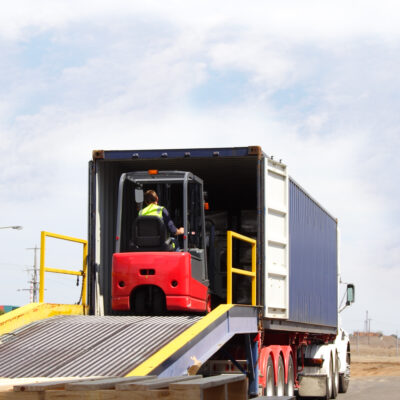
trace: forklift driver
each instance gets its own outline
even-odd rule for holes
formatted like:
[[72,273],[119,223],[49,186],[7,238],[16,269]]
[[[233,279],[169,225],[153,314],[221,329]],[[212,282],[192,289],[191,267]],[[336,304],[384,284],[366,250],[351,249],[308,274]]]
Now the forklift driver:
[[[158,205],[158,197],[157,193],[153,190],[147,190],[144,195],[144,200],[146,207],[139,211],[139,216],[156,216],[163,219],[164,224],[172,236],[184,235],[184,227],[176,228],[166,208]],[[176,241],[175,247],[176,251],[179,250]],[[173,238],[173,239],[175,243],[175,239]]]

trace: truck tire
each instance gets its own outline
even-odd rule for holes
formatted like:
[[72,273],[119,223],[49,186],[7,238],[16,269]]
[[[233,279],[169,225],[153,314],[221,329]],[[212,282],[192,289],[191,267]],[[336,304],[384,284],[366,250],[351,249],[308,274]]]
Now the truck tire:
[[285,396],[294,396],[294,366],[292,357],[290,354],[289,358],[288,367],[287,379],[287,383],[285,385]]
[[275,391],[276,396],[284,396],[285,386],[285,374],[284,363],[282,357],[283,356],[279,356],[278,366],[277,377],[277,382],[276,386]]
[[340,374],[339,379],[339,392],[341,393],[345,393],[347,392],[350,380],[349,377],[344,374]]
[[332,398],[333,380],[333,361],[332,357],[333,356],[329,357],[329,367],[327,372],[326,387],[326,393],[324,397],[323,396],[323,400],[328,400]]
[[345,393],[347,392],[350,381],[350,364],[351,360],[350,351],[349,345],[347,349],[346,360],[346,372],[339,375],[339,393]]
[[274,367],[273,363],[272,358],[273,357],[269,356],[265,371],[266,371],[266,384],[264,388],[263,389],[263,395],[267,397],[271,397],[275,396],[275,392],[274,373]]
[[339,390],[339,361],[337,353],[335,353],[335,356],[333,366],[332,386],[331,398],[334,399],[337,397]]

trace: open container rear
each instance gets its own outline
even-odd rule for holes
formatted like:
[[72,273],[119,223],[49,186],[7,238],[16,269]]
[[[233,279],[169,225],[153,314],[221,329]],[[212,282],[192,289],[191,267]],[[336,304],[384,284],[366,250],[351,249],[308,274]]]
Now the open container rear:
[[[93,151],[93,159],[89,164],[89,300],[91,310],[111,315],[111,263],[115,245],[118,190],[119,178],[123,172],[144,171],[151,169],[189,171],[202,179],[210,208],[206,215],[216,226],[216,246],[220,251],[212,256],[219,257],[217,270],[212,272],[215,278],[212,284],[224,289],[226,284],[225,263],[226,230],[232,230],[257,239],[257,304],[267,305],[268,282],[267,265],[268,250],[266,237],[268,190],[276,190],[268,182],[268,159],[258,146],[251,147],[199,149],[108,151]],[[292,182],[288,179],[286,196],[291,199],[287,222],[289,239],[286,245],[289,249],[287,284],[281,290],[286,293],[277,296],[287,298],[287,314],[270,316],[266,312],[264,320],[267,328],[286,330],[295,329],[333,332],[337,329],[337,282],[333,278],[336,274],[336,223],[324,225],[321,221],[332,218],[325,212],[321,214],[322,208],[307,195],[310,210],[314,210],[314,214],[305,213],[295,206],[298,196],[292,188]],[[322,231],[329,229],[324,241],[314,242],[318,232],[302,236],[302,229],[319,223]],[[248,251],[237,244],[235,262],[246,266],[248,262]],[[315,259],[315,251],[320,256],[315,263],[308,262]],[[303,213],[296,217],[297,212]]]

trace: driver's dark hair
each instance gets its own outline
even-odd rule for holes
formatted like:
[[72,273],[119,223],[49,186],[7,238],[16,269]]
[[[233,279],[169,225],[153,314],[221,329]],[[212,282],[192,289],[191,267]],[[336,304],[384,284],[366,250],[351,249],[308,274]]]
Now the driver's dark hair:
[[148,205],[157,201],[158,201],[158,197],[156,192],[153,190],[147,190],[144,195],[144,201],[146,205]]

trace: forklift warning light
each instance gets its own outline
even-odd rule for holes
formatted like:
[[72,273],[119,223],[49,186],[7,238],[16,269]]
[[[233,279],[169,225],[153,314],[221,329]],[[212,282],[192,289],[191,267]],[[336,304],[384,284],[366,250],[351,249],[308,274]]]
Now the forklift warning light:
[[154,170],[156,169],[152,170],[148,170],[148,173],[151,175],[157,175],[158,174],[158,170]]

